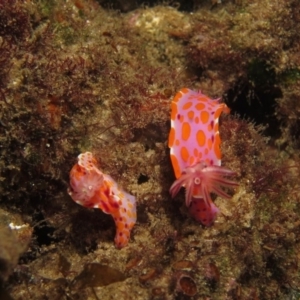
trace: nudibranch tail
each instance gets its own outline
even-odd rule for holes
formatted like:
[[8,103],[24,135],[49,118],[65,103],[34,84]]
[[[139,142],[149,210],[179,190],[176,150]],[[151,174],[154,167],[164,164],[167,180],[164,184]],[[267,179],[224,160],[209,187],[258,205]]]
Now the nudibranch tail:
[[191,216],[197,221],[201,223],[206,226],[211,226],[215,220],[219,211],[219,210],[214,204],[211,200],[210,200],[208,204],[205,203],[204,199],[200,198],[196,198],[192,199],[191,204],[188,209]]
[[98,208],[107,214],[111,214],[115,221],[116,229],[115,244],[117,248],[121,248],[127,245],[130,238],[130,233],[136,222],[136,201],[135,197],[127,193],[122,189],[118,185],[110,176],[103,173],[96,167],[97,161],[90,152],[79,154],[78,159],[78,163],[73,166],[70,173],[70,183],[69,194],[76,203],[89,208]]
[[115,243],[116,247],[121,248],[127,245],[130,238],[130,233],[132,229],[136,222],[136,201],[135,197],[127,193],[119,187],[115,181],[108,175],[104,175],[104,180],[111,188],[111,193],[110,197],[120,206],[117,211],[110,213],[114,219],[116,227]]

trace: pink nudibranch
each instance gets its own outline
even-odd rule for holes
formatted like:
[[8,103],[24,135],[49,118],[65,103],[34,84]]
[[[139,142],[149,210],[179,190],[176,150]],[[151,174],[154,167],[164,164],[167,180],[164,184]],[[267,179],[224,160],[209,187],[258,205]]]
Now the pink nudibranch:
[[186,204],[192,217],[206,226],[210,226],[214,221],[219,210],[214,204],[210,197],[210,193],[214,193],[229,200],[230,196],[221,188],[231,188],[237,186],[237,183],[224,177],[237,174],[229,169],[221,167],[221,154],[220,147],[221,141],[219,131],[219,118],[222,112],[229,113],[230,111],[225,103],[219,103],[219,99],[211,99],[200,92],[193,91],[184,87],[175,96],[171,104],[171,127],[168,144],[170,148],[170,152],[171,160],[175,175],[177,179],[170,188],[170,192],[173,198],[178,193],[181,187],[185,187],[186,191]]

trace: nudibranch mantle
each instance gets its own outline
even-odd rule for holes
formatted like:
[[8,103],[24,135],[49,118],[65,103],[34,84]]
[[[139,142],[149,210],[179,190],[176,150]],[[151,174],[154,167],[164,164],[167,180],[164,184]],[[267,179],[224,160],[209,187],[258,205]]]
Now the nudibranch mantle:
[[232,176],[236,173],[221,166],[221,154],[220,147],[221,141],[219,131],[219,118],[222,112],[229,113],[230,111],[225,103],[219,103],[220,99],[211,99],[200,92],[193,91],[184,87],[175,96],[171,104],[171,128],[168,143],[172,165],[177,179],[170,188],[170,192],[173,198],[177,194],[181,187],[186,187],[186,204],[189,209],[190,214],[198,221],[209,227],[214,221],[219,210],[214,204],[211,199],[210,194],[212,192],[227,199],[231,197],[221,188],[226,187],[234,187],[239,184],[224,177],[225,176]]
[[88,208],[98,208],[107,214],[111,214],[116,224],[116,230],[115,243],[116,247],[121,248],[127,245],[130,238],[130,233],[136,222],[136,201],[135,197],[127,193],[122,189],[118,185],[110,176],[101,172],[97,167],[97,161],[91,152],[86,152],[79,155],[77,164],[74,165],[70,172],[70,188],[68,189],[68,193],[76,203]]

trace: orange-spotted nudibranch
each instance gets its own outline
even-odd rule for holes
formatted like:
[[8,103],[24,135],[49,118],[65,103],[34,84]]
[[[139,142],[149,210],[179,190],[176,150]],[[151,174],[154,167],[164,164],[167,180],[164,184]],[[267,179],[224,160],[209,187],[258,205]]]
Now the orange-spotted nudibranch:
[[70,187],[68,191],[69,194],[75,202],[85,207],[92,208],[98,208],[107,214],[111,214],[115,222],[116,227],[115,244],[117,248],[122,248],[127,245],[130,238],[130,233],[136,221],[136,198],[122,190],[110,176],[103,173],[97,168],[97,162],[91,152],[86,152],[79,155],[77,164],[74,165],[70,172]]
[[178,193],[181,187],[185,187],[186,191],[185,201],[190,213],[192,217],[206,226],[210,226],[214,221],[219,210],[214,204],[210,197],[210,193],[214,193],[226,199],[231,198],[222,188],[224,187],[229,188],[237,186],[237,183],[224,177],[237,174],[229,169],[221,167],[221,159],[219,127],[219,118],[222,112],[229,113],[230,111],[225,103],[219,103],[219,99],[212,100],[200,92],[193,91],[184,87],[175,96],[171,104],[171,127],[168,144],[170,148],[170,153],[172,165],[177,179],[170,188],[170,192],[173,198]]

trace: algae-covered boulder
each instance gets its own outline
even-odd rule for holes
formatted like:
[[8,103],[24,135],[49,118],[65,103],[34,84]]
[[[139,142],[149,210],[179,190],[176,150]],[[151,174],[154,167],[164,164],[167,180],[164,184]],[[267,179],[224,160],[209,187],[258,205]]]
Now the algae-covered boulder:
[[10,214],[3,210],[0,210],[0,281],[6,281],[12,272],[14,268],[17,264],[20,256],[26,249],[30,240],[32,230],[31,229],[28,224],[18,225],[15,224],[17,217]]

